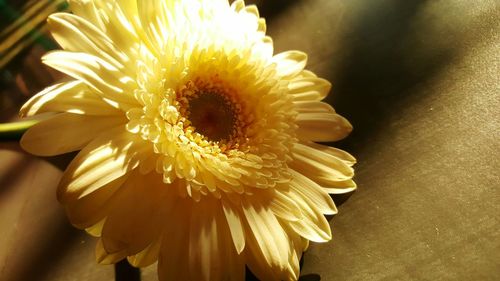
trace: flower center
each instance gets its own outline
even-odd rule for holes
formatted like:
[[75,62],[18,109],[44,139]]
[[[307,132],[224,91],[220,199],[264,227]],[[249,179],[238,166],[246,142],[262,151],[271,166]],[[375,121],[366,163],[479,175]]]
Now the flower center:
[[188,82],[177,91],[177,100],[179,112],[183,119],[185,130],[192,131],[207,141],[217,143],[219,147],[224,150],[241,147],[246,141],[246,129],[250,123],[244,111],[244,104],[241,102],[237,92],[215,76],[208,79],[196,79]]
[[235,106],[227,97],[215,92],[200,92],[200,93],[191,97],[188,101],[188,112],[187,119],[190,121],[196,132],[201,134],[211,141],[228,141],[232,136],[235,130],[236,118]]

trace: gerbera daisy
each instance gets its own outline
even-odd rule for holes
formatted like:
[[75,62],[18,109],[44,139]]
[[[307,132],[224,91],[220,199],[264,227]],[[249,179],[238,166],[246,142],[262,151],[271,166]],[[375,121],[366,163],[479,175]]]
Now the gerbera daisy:
[[272,39],[265,35],[266,26],[255,5],[245,6],[244,1],[207,0],[113,1],[69,0],[72,13],[51,14],[48,21],[53,36],[64,50],[51,52],[43,57],[43,63],[70,76],[72,80],[49,87],[29,100],[21,110],[22,117],[47,112],[57,113],[27,130],[21,141],[23,148],[36,155],[48,156],[81,150],[64,172],[58,191],[58,198],[65,207],[72,224],[100,238],[96,250],[99,263],[114,263],[126,257],[133,266],[143,267],[158,262],[159,280],[243,280],[246,265],[261,280],[297,280],[299,275],[299,260],[309,241],[322,242],[331,239],[330,227],[323,214],[335,214],[337,210],[329,194],[342,193],[355,189],[352,166],[356,160],[345,151],[315,143],[342,139],[351,131],[351,125],[322,100],[330,91],[330,83],[305,69],[307,56],[299,50],[273,54]]

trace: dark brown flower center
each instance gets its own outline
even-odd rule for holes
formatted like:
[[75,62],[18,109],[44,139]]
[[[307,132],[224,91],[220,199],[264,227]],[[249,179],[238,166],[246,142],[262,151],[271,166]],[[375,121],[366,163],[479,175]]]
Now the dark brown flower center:
[[188,99],[188,114],[187,118],[198,133],[206,137],[208,140],[215,141],[229,140],[234,133],[236,122],[236,113],[233,103],[228,99],[219,93],[205,92],[201,92],[194,96]]

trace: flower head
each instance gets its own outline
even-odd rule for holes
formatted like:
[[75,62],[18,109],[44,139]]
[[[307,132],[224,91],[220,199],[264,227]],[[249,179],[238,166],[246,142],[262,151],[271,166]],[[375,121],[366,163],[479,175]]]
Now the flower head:
[[341,139],[351,131],[351,125],[322,100],[330,91],[330,83],[305,69],[306,55],[298,50],[274,54],[272,40],[265,34],[266,26],[256,7],[237,0],[231,4],[223,0],[123,1],[69,0],[73,13],[52,14],[49,19],[50,31],[65,51],[54,51],[42,57],[44,63],[70,76],[72,80],[49,87],[29,100],[20,111],[24,117],[51,111],[57,114],[33,127],[22,137],[21,144],[26,150],[38,155],[52,155],[81,150],[65,171],[58,190],[58,198],[64,205],[72,224],[98,237],[97,256],[101,263],[114,263],[126,257],[133,266],[146,266],[158,261],[159,280],[242,280],[246,265],[262,280],[298,279],[300,257],[310,241],[323,242],[331,239],[330,229],[324,215],[338,212],[328,193],[343,193],[356,189],[352,179],[354,158],[344,151],[315,143]]

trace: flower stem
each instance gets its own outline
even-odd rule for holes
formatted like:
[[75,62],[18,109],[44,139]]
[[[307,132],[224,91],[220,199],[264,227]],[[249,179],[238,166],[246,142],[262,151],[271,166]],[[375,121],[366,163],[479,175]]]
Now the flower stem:
[[38,122],[38,120],[28,120],[24,121],[20,121],[18,122],[6,123],[0,124],[0,141],[19,141],[22,136],[27,129],[28,129]]

